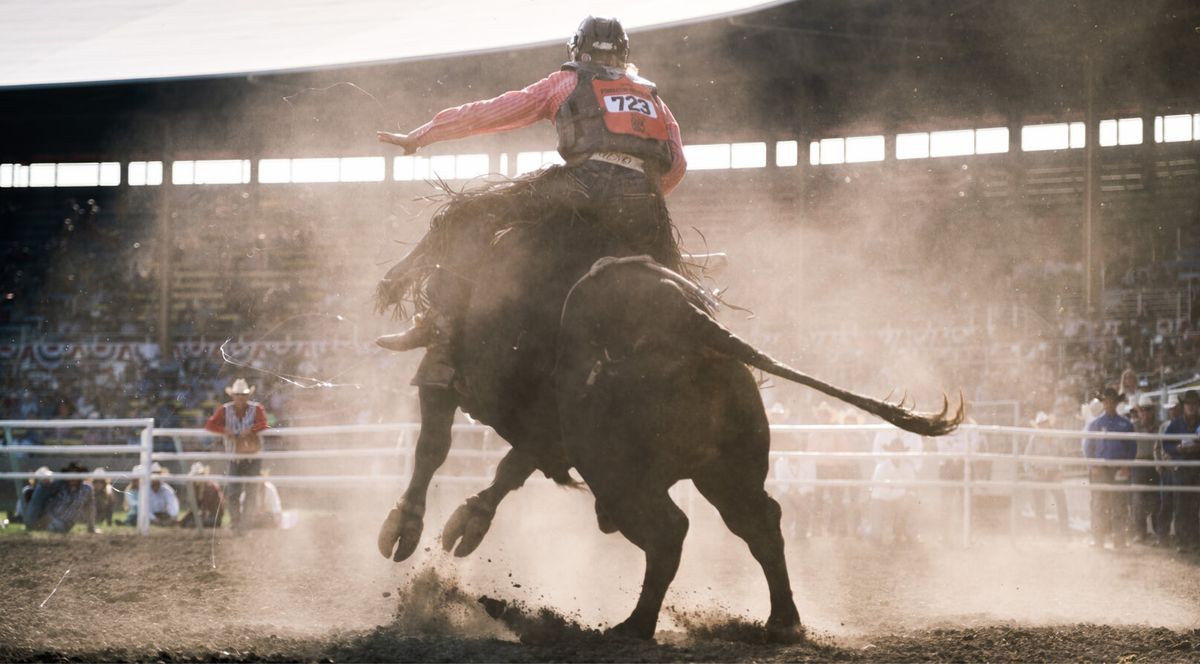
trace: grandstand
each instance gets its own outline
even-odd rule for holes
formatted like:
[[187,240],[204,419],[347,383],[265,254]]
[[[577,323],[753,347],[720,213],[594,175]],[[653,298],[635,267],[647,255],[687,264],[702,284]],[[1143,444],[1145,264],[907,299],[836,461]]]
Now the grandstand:
[[[633,33],[633,58],[658,84],[682,125],[691,171],[669,203],[687,248],[727,253],[730,266],[709,276],[730,301],[756,314],[726,313],[725,321],[772,352],[817,374],[880,394],[903,383],[925,396],[960,387],[976,402],[1017,403],[1017,414],[1059,407],[1074,413],[1087,392],[1133,365],[1149,390],[1186,383],[1195,376],[1200,287],[1200,85],[1194,76],[1200,11],[1191,2],[967,3],[926,0],[919,2],[787,2],[742,15]],[[548,126],[434,146],[417,157],[403,157],[374,141],[375,129],[409,129],[444,107],[527,84],[557,67],[564,49],[558,45],[293,72],[0,88],[0,119],[9,130],[0,146],[0,360],[4,417],[65,415],[148,416],[165,403],[193,426],[230,375],[216,350],[228,338],[259,366],[282,374],[338,375],[401,399],[413,358],[391,358],[386,381],[363,365],[371,338],[395,325],[371,312],[372,285],[421,233],[434,208],[432,178],[459,188],[490,172],[513,176],[556,160]],[[399,406],[353,400],[330,410],[325,422],[394,419]],[[280,418],[295,422],[303,394],[272,388]]]

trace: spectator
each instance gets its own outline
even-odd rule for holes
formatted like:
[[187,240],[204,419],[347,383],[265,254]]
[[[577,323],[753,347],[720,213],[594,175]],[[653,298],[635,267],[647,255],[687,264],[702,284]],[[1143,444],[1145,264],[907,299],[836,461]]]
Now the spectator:
[[[1181,552],[1196,552],[1200,546],[1200,527],[1197,494],[1185,492],[1164,491],[1163,507],[1170,503],[1172,513],[1168,515],[1166,509],[1160,510],[1160,530],[1159,537],[1164,539],[1173,520],[1176,547]],[[1163,434],[1195,434],[1200,426],[1200,393],[1194,390],[1186,390],[1181,399],[1183,414],[1172,419],[1164,430]],[[1179,466],[1165,466],[1160,468],[1160,484],[1164,489],[1200,485],[1200,468]],[[1200,452],[1194,444],[1188,445],[1191,441],[1163,440],[1161,446],[1164,460],[1171,461],[1200,460]]]
[[30,503],[33,493],[38,485],[42,483],[49,484],[53,473],[47,466],[41,466],[34,473],[35,477],[29,478],[23,486],[18,494],[15,509],[11,521],[13,523],[23,523],[26,510],[26,506]]
[[[151,466],[151,478],[149,496],[150,525],[171,527],[177,525],[180,508],[177,496],[173,488],[162,480],[167,473],[158,462],[154,462]],[[131,485],[131,490],[126,493],[128,512],[126,523],[130,525],[137,525],[139,496],[138,480],[134,479]],[[142,472],[143,466],[137,465],[130,471],[136,474]]]
[[96,522],[112,526],[117,500],[115,491],[107,479],[104,468],[96,468],[93,472],[92,482],[93,494],[96,506]]
[[[786,539],[805,538],[809,536],[810,515],[813,509],[814,486],[811,482],[816,479],[816,469],[811,460],[802,457],[779,454],[773,463],[773,474],[777,483],[774,493],[782,509],[781,528]],[[808,442],[802,439],[797,444],[796,451],[805,451]]]
[[[814,496],[814,510],[818,518],[812,529],[815,534],[822,531],[831,536],[855,535],[857,531],[859,518],[857,487],[825,485],[818,488]],[[862,475],[858,462],[852,459],[822,459],[816,462],[815,472],[817,479],[826,480],[860,479]],[[817,435],[811,446],[813,451],[833,453],[851,451],[853,434],[838,432],[825,432]],[[839,411],[823,400],[814,408],[818,422],[837,425],[846,425],[846,411]]]
[[1121,404],[1118,411],[1121,415],[1126,416],[1132,419],[1138,417],[1137,413],[1132,412],[1139,407],[1139,400],[1143,393],[1140,389],[1139,384],[1139,380],[1136,373],[1132,367],[1128,367],[1121,373],[1119,392]]
[[[960,482],[965,479],[965,456],[967,452],[978,453],[982,450],[982,441],[979,433],[973,430],[960,429],[949,435],[938,437],[936,443],[938,453],[958,455],[953,458],[940,458],[938,464],[938,480]],[[951,542],[962,526],[963,488],[956,486],[943,486],[940,491],[941,503],[940,507],[943,525],[942,538],[944,542]]]
[[[78,520],[86,520],[88,533],[95,533],[95,504],[92,487],[79,478],[52,480],[44,477],[37,482],[26,504],[23,519],[27,530],[45,530],[58,533],[68,533]],[[89,470],[73,461],[59,471],[65,473],[85,473]]]
[[[1040,532],[1045,534],[1049,531],[1046,498],[1048,493],[1052,499],[1055,512],[1057,531],[1061,536],[1069,536],[1070,532],[1068,507],[1064,489],[1060,486],[1049,486],[1045,488],[1035,488],[1030,491],[1030,498],[1034,519],[1038,522]],[[1072,442],[1064,438],[1053,438],[1031,433],[1022,455],[1026,457],[1063,457],[1074,456],[1068,449]],[[1063,463],[1026,460],[1024,468],[1026,476],[1033,481],[1059,484],[1062,480]],[[1053,427],[1055,417],[1040,410],[1030,423],[1032,427],[1039,429]]]
[[[916,479],[916,470],[909,460],[897,457],[879,460],[875,468],[872,479],[874,484],[870,490],[872,515],[871,536],[875,541],[882,542],[886,531],[891,530],[894,544],[905,544],[911,542],[913,538],[910,521],[914,492],[912,486],[899,486],[880,483],[912,481]],[[881,451],[891,453],[901,453],[909,451],[904,441],[899,435],[883,444]]]
[[[246,528],[280,528],[284,526],[282,504],[276,486],[268,480],[264,480],[260,491],[253,496],[244,493],[241,499],[245,502],[252,499],[257,502],[248,505],[241,505]],[[266,469],[259,474],[265,478],[270,474]]]
[[[1092,546],[1103,547],[1110,536],[1115,549],[1128,546],[1127,534],[1129,522],[1129,495],[1124,492],[1102,490],[1104,486],[1129,484],[1129,470],[1128,466],[1104,465],[1089,466],[1089,483],[1097,488],[1091,490],[1091,522],[1093,537]],[[1093,432],[1133,433],[1133,423],[1116,413],[1119,397],[1117,390],[1105,386],[1100,397],[1104,413],[1087,424],[1086,431]],[[1103,438],[1088,438],[1083,441],[1084,458],[1110,461],[1131,460],[1136,457],[1137,446],[1135,441]]]
[[[224,498],[220,487],[214,480],[206,479],[202,481],[194,481],[190,483],[195,493],[197,511],[189,511],[180,521],[181,527],[196,527],[198,511],[200,527],[212,528],[219,527],[223,519],[224,513]],[[203,477],[210,474],[210,467],[197,461],[191,468],[188,475],[195,477]]]
[[[1131,482],[1134,486],[1155,487],[1154,490],[1137,491],[1132,494],[1132,538],[1134,543],[1149,542],[1156,540],[1159,531],[1160,493],[1157,489],[1159,485],[1159,475],[1156,467],[1149,466],[1133,466],[1131,470]],[[1138,397],[1135,412],[1137,418],[1134,422],[1136,433],[1159,433],[1161,427],[1158,416],[1158,404],[1147,394],[1143,393]],[[1160,441],[1154,440],[1138,440],[1136,456],[1137,461],[1153,461]]]
[[[261,441],[258,433],[268,428],[267,415],[263,404],[248,400],[256,388],[248,385],[244,378],[238,378],[224,391],[234,399],[217,408],[205,425],[206,430],[223,436],[226,454],[256,455],[262,450]],[[241,529],[244,506],[257,504],[258,485],[254,483],[236,482],[230,484],[226,497],[229,501],[231,522],[234,529]],[[262,459],[256,458],[236,458],[229,463],[229,475],[241,477],[258,476],[261,470]]]

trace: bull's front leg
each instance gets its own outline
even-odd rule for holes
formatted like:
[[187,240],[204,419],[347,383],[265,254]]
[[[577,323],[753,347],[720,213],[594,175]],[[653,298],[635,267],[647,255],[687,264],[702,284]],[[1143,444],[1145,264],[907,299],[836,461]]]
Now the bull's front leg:
[[379,531],[377,542],[380,553],[398,562],[405,560],[415,551],[421,537],[428,489],[434,473],[446,461],[451,443],[451,431],[454,415],[458,405],[458,398],[453,389],[421,385],[419,392],[421,427],[418,437],[411,480],[402,497],[387,515]]
[[533,457],[513,447],[500,461],[492,484],[457,508],[445,525],[442,535],[442,545],[445,551],[453,551],[456,557],[465,557],[477,548],[490,527],[498,505],[508,493],[520,487],[536,468]]

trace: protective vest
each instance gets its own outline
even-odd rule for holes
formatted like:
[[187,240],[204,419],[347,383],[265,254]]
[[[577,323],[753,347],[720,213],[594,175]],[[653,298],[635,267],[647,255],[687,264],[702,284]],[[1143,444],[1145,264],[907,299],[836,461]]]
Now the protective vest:
[[574,70],[577,74],[577,85],[557,111],[555,121],[558,137],[558,152],[565,159],[597,152],[621,152],[641,158],[655,164],[664,171],[672,165],[666,119],[654,83],[620,69],[601,67],[589,63],[569,62],[562,66],[562,70]]

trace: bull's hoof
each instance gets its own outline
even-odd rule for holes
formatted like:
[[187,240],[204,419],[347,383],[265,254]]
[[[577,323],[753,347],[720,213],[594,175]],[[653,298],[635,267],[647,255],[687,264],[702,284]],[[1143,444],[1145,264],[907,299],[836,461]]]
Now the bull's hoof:
[[444,527],[442,534],[442,546],[445,551],[452,551],[456,557],[464,557],[475,551],[490,528],[494,515],[494,508],[477,496],[473,496],[455,510]]
[[405,560],[412,555],[418,545],[423,529],[424,506],[399,501],[388,514],[381,526],[377,539],[377,546],[382,555],[397,562]]
[[617,533],[618,527],[612,519],[601,507],[598,501],[595,504],[595,509],[598,526],[602,533],[607,534]]
[[623,639],[653,640],[655,629],[655,623],[646,624],[644,621],[635,621],[632,617],[605,631],[606,636]]
[[769,643],[784,644],[794,644],[802,642],[806,639],[806,632],[802,624],[798,620],[784,620],[768,619],[766,626],[766,638]]

